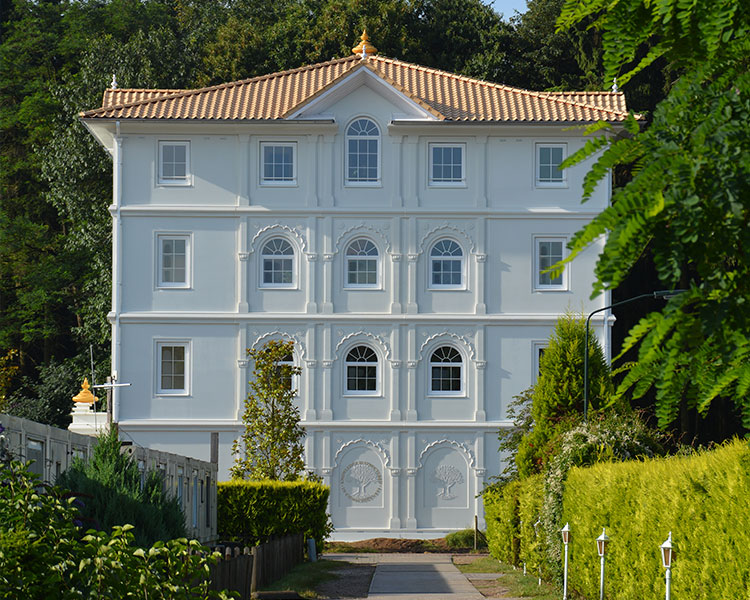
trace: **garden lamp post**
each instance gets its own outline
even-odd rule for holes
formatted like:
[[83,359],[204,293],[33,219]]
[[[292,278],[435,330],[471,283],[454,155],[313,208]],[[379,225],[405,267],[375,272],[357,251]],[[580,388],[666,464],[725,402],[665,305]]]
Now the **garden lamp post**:
[[563,544],[564,544],[564,565],[563,596],[563,600],[567,600],[568,569],[568,545],[570,538],[570,530],[569,525],[567,522],[561,531]]
[[584,423],[587,423],[589,379],[588,376],[588,356],[589,324],[593,315],[606,310],[646,298],[658,298],[669,299],[688,290],[682,289],[674,289],[672,290],[660,290],[636,296],[631,298],[616,302],[607,306],[597,309],[591,312],[586,319],[585,332],[584,355],[584,371],[583,376],[584,382]]
[[[534,523],[535,539],[538,545],[539,532],[538,529],[541,524],[541,519],[536,519],[538,520]],[[541,564],[539,564],[538,569],[538,586],[541,586]]]
[[671,564],[674,557],[674,551],[672,543],[672,535],[670,530],[667,540],[660,546],[663,566],[666,570],[665,578],[666,582],[666,594],[665,596],[666,600],[670,600],[671,592]]
[[596,540],[597,546],[597,551],[601,561],[600,574],[600,594],[599,596],[600,600],[604,600],[605,563],[605,559],[609,538],[605,532],[605,527],[602,533]]

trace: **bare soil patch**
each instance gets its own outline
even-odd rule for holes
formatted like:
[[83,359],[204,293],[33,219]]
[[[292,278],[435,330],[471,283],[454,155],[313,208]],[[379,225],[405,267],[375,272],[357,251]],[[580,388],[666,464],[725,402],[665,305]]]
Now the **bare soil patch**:
[[326,581],[318,585],[315,590],[317,597],[321,599],[366,598],[375,569],[375,565],[358,563],[341,563],[341,567],[336,569],[331,573],[336,577]]
[[469,552],[468,549],[449,548],[444,538],[424,540],[416,539],[377,538],[354,542],[329,542],[326,546],[326,552],[347,553],[369,552],[374,553],[456,553]]

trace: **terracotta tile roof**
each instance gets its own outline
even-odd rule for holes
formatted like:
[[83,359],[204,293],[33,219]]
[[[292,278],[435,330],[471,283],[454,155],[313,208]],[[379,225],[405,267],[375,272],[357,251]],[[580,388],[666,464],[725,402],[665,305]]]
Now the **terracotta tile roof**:
[[627,115],[624,95],[620,92],[535,92],[483,81],[376,55],[363,60],[353,56],[245,80],[193,90],[110,89],[105,92],[101,108],[80,113],[83,118],[232,120],[267,120],[282,119],[312,101],[347,75],[359,68],[368,68],[441,120],[464,122],[590,122],[599,120],[622,121]]

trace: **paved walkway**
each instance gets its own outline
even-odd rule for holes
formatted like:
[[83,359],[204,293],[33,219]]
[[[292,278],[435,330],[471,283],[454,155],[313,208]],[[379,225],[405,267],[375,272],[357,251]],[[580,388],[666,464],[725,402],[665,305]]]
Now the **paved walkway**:
[[484,600],[482,596],[452,562],[450,554],[346,554],[326,555],[325,559],[342,560],[354,563],[365,563],[377,565],[369,590],[368,600]]

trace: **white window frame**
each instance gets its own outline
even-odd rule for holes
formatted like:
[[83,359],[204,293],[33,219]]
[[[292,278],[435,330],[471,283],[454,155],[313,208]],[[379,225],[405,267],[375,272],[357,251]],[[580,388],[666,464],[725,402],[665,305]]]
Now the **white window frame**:
[[532,350],[532,358],[531,362],[532,366],[531,380],[531,384],[534,385],[538,379],[539,375],[540,365],[541,351],[547,349],[549,344],[548,340],[541,341],[539,340],[534,340],[531,342]]
[[569,291],[570,264],[565,265],[564,269],[560,277],[560,283],[556,284],[543,284],[539,282],[539,277],[542,270],[540,267],[540,244],[543,242],[561,242],[561,259],[567,258],[567,245],[568,239],[566,236],[544,235],[539,235],[533,237],[533,264],[532,266],[533,290],[538,292],[553,291]]
[[[156,251],[155,249],[156,265],[155,269],[156,273],[155,283],[157,289],[192,289],[193,270],[192,249],[193,245],[191,233],[183,232],[164,232],[160,231],[155,234]],[[181,282],[168,282],[163,280],[163,242],[168,240],[185,242],[185,281]]]
[[[346,187],[380,187],[382,170],[381,160],[382,152],[382,129],[376,120],[371,117],[364,115],[360,115],[353,119],[346,125],[344,139],[344,183]],[[376,178],[371,180],[353,180],[349,179],[349,166],[350,160],[349,143],[350,139],[355,139],[376,140],[377,144],[376,158],[377,166]],[[355,122],[360,120],[365,120],[369,121],[378,129],[378,136],[355,136],[349,135],[349,129]]]
[[[282,290],[297,289],[297,285],[298,277],[297,273],[298,269],[298,263],[297,259],[298,253],[295,245],[288,239],[282,236],[272,236],[264,240],[260,246],[259,283],[259,287],[265,289],[277,289]],[[274,256],[289,256],[287,255],[268,255],[264,253],[265,245],[275,239],[280,239],[288,243],[292,249],[293,253],[291,256],[292,264],[292,283],[268,283],[264,282],[265,268],[265,259]]]
[[[466,187],[466,144],[462,142],[430,142],[428,145],[428,157],[427,161],[428,169],[428,187],[435,188],[443,188],[447,187],[451,188],[462,187]],[[461,174],[460,179],[456,180],[442,181],[437,181],[433,179],[434,154],[432,150],[436,148],[459,148],[461,151]]]
[[[182,140],[161,140],[158,142],[157,173],[157,181],[159,186],[180,186],[184,187],[193,185],[193,179],[191,165],[191,154],[190,141]],[[184,147],[186,151],[185,168],[185,176],[180,178],[165,178],[163,172],[163,149],[167,146],[179,146]]]
[[[466,376],[467,372],[466,368],[467,362],[463,352],[457,347],[449,343],[435,344],[430,350],[428,355],[429,359],[427,375],[427,384],[428,396],[435,397],[464,397],[466,388]],[[460,366],[460,390],[434,390],[432,386],[432,367],[447,366],[453,367]],[[461,363],[432,362],[432,358],[435,352],[443,347],[447,347],[456,351],[461,358]]]
[[[350,239],[345,245],[343,254],[344,271],[343,288],[351,290],[378,290],[382,289],[382,254],[380,249],[374,241],[367,237],[360,236]],[[349,264],[350,260],[364,260],[375,260],[376,264],[376,282],[372,284],[367,283],[363,284],[355,283],[349,283]],[[350,246],[358,241],[365,241],[371,243],[375,248],[377,252],[377,256],[350,256],[347,254]]]
[[561,170],[562,179],[558,181],[544,181],[540,179],[541,156],[541,148],[557,148],[562,149],[562,162],[567,158],[567,143],[563,142],[536,142],[535,147],[534,174],[534,183],[536,188],[564,188],[568,187],[567,178],[567,170]]
[[[180,396],[182,397],[190,395],[191,379],[192,370],[191,365],[192,358],[191,341],[182,339],[159,339],[154,341],[154,353],[155,391],[157,396]],[[166,347],[182,347],[184,350],[184,388],[162,388],[162,349]]]
[[[427,277],[428,277],[427,286],[428,290],[463,290],[467,289],[467,282],[466,253],[463,246],[456,240],[452,238],[439,238],[429,245]],[[461,265],[461,283],[456,285],[454,284],[433,284],[433,259],[440,260],[440,257],[433,257],[432,252],[435,246],[442,241],[449,241],[455,243],[460,249],[462,254],[459,258]],[[447,259],[456,259],[455,257]]]
[[[260,185],[264,187],[293,187],[297,186],[297,142],[275,141],[260,141],[259,164],[259,173]],[[265,148],[275,148],[273,147],[291,148],[292,152],[292,175],[291,179],[266,179],[265,174]]]
[[[381,394],[381,382],[382,372],[381,365],[382,361],[379,353],[376,348],[369,344],[362,342],[358,342],[349,346],[343,354],[344,361],[343,378],[343,384],[344,396],[355,397],[379,397]],[[348,370],[349,366],[363,366],[361,365],[374,366],[375,370],[375,390],[350,390],[348,387]],[[376,362],[351,362],[347,360],[349,353],[356,348],[361,346],[369,348],[376,355]]]

